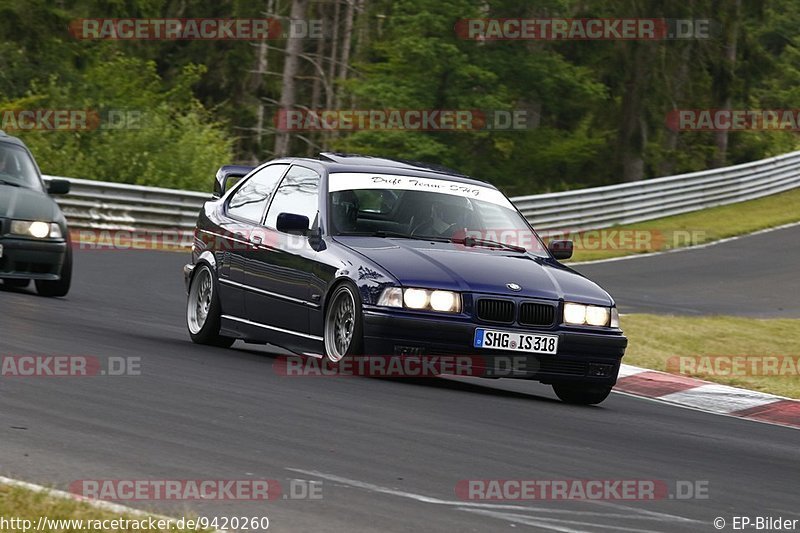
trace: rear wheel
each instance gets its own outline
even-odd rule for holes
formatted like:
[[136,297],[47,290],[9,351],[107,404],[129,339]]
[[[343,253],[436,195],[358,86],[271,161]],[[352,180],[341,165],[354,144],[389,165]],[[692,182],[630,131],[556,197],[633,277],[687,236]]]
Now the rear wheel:
[[332,362],[338,362],[348,356],[361,355],[363,347],[363,319],[361,303],[355,289],[348,284],[342,284],[334,290],[327,308],[324,329],[324,340],[326,357]]
[[72,267],[72,250],[68,246],[60,272],[60,278],[57,280],[36,280],[35,285],[39,295],[49,297],[63,297],[68,293],[71,285]]
[[19,289],[26,288],[29,284],[30,280],[26,279],[8,278],[2,278],[3,285],[10,288],[15,288]]
[[566,403],[580,405],[593,405],[598,404],[605,400],[610,394],[612,387],[581,384],[553,384],[552,386],[559,399]]
[[229,347],[235,342],[234,338],[219,335],[221,315],[216,281],[210,268],[204,264],[198,266],[190,285],[187,304],[187,325],[192,341],[199,344],[223,347]]

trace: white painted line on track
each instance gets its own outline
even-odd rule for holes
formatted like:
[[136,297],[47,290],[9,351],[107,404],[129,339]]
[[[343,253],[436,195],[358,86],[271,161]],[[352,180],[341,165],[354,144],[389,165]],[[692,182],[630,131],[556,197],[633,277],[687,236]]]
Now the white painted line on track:
[[[614,518],[633,520],[649,520],[659,522],[668,522],[701,523],[700,521],[677,515],[647,510],[614,503],[606,501],[583,500],[579,503],[593,504],[609,507],[618,511],[623,510],[633,514],[607,513],[566,509],[554,509],[546,507],[534,507],[521,505],[482,503],[465,501],[447,500],[395,489],[327,473],[294,468],[286,468],[290,471],[304,474],[308,476],[325,479],[343,485],[361,489],[371,492],[385,494],[414,500],[419,502],[452,507],[458,510],[497,512],[504,519],[509,519],[514,513],[502,513],[498,511],[522,511],[546,514],[560,514],[570,516],[588,516]],[[550,521],[562,524],[562,519],[538,518],[527,517],[531,520]],[[585,529],[576,530],[569,528],[554,529],[555,526],[550,529],[567,533],[585,531]],[[540,527],[546,527],[542,524],[536,524]],[[648,530],[630,530],[634,531],[650,531]]]
[[[617,525],[605,525],[594,522],[584,522],[538,517],[532,517],[525,515],[499,512],[488,510],[468,508],[459,508],[458,510],[480,514],[486,516],[533,526],[544,529],[567,533],[583,533],[587,531],[586,527],[604,529],[609,529],[613,531],[620,531],[636,533],[659,533],[658,531],[646,529],[630,528]],[[584,526],[580,529],[574,529],[566,526]]]

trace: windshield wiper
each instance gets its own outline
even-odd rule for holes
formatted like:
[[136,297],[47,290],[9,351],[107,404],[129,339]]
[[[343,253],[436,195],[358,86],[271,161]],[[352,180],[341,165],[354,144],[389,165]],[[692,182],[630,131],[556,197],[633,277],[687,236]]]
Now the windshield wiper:
[[9,185],[11,186],[22,187],[22,185],[18,183],[0,179],[0,184]]
[[526,253],[527,249],[523,247],[488,239],[466,236],[467,237],[450,239],[454,243],[462,244],[468,247],[480,246],[493,247],[498,247],[522,253]]
[[410,235],[405,233],[392,231],[378,230],[379,231],[365,232],[341,232],[337,234],[343,236],[370,236],[386,238],[390,237],[411,239],[416,240],[423,240],[441,242],[451,242],[451,240],[446,238],[418,235]]

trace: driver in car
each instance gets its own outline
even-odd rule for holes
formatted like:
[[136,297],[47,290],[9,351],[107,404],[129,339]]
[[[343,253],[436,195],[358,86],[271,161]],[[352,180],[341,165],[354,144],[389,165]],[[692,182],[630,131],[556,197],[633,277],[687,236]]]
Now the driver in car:
[[435,201],[430,205],[429,216],[426,221],[417,226],[414,232],[419,235],[424,235],[438,237],[450,237],[459,229],[464,229],[469,210],[469,205],[463,205],[459,206],[451,203]]

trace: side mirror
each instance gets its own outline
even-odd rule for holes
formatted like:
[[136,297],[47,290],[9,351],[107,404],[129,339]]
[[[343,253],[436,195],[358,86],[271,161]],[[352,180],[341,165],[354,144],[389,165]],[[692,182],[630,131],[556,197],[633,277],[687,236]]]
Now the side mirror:
[[278,215],[276,223],[276,229],[281,232],[291,234],[300,235],[304,235],[308,233],[309,223],[309,217],[302,215],[283,212]]
[[71,187],[71,183],[67,180],[59,179],[52,179],[47,184],[47,190],[48,194],[55,195],[61,195],[69,193]]
[[573,254],[573,240],[554,240],[549,242],[548,249],[555,259],[564,260],[571,258]]
[[213,198],[220,198],[230,186],[231,181],[240,179],[250,173],[255,167],[236,165],[227,165],[221,167],[216,173],[213,194]]

